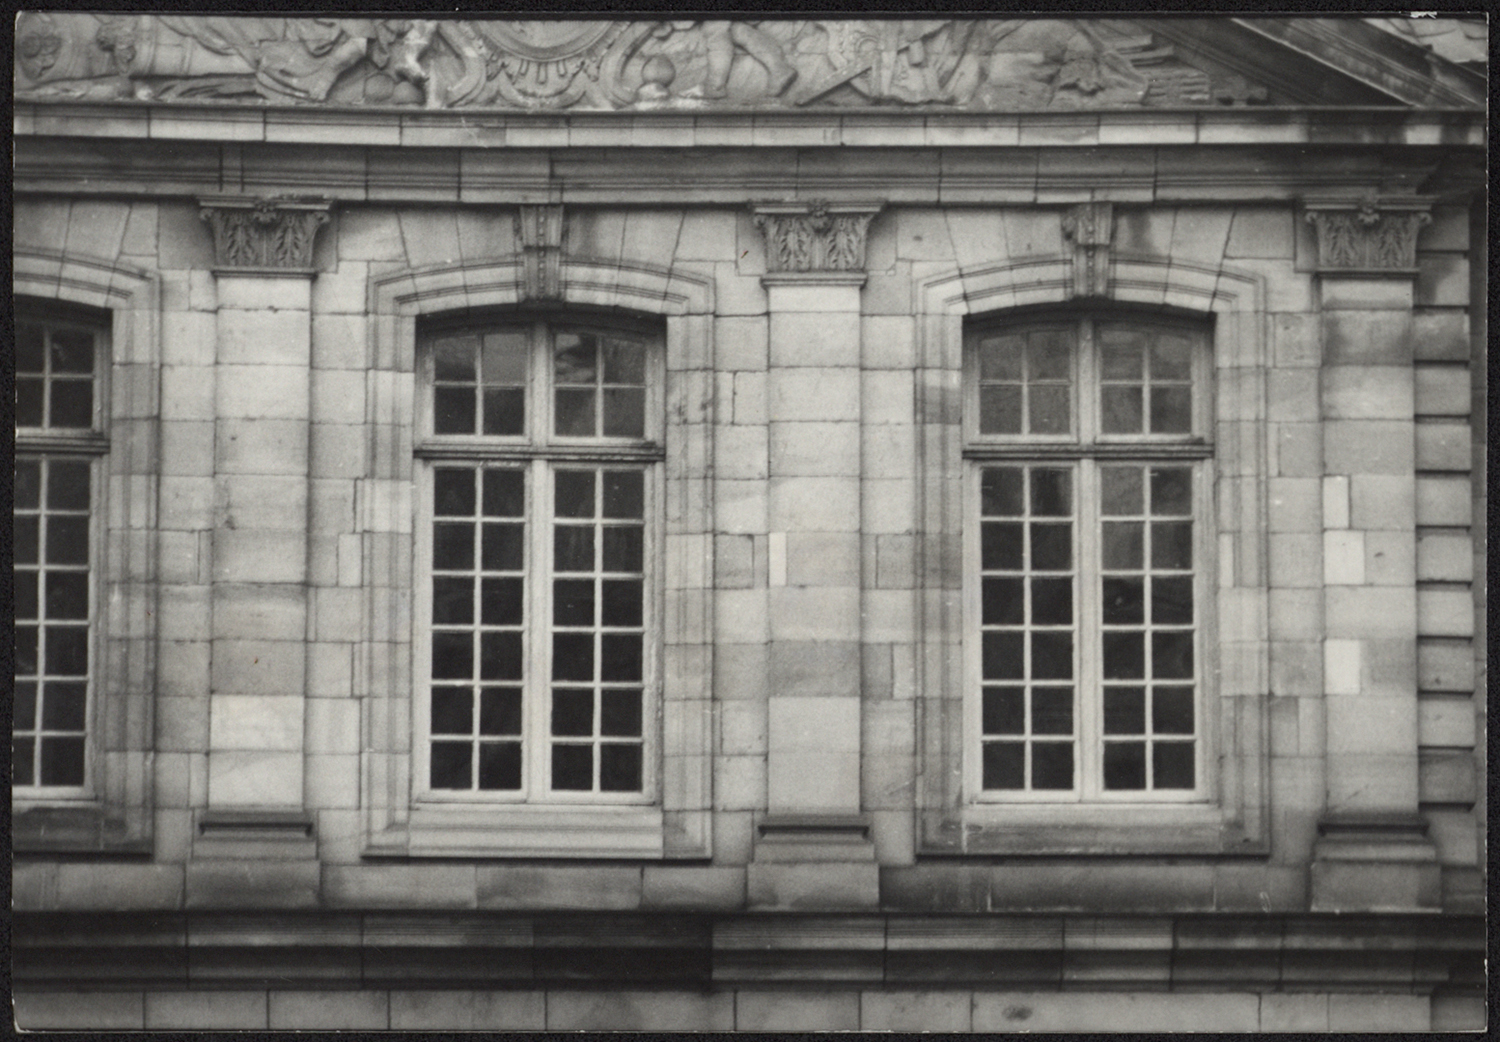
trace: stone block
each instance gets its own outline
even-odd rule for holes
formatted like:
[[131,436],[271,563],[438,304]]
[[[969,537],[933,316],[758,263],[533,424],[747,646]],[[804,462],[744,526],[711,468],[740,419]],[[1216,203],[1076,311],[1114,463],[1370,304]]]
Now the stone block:
[[1415,304],[1414,286],[1406,280],[1356,275],[1345,275],[1326,272],[1320,275],[1319,284],[1322,309],[1326,312],[1345,310],[1374,312],[1387,311],[1409,312]]
[[299,694],[303,691],[305,654],[305,645],[300,642],[287,641],[277,642],[226,639],[213,641],[211,680],[214,693],[237,694]]
[[310,806],[322,809],[351,809],[360,806],[360,763],[358,754],[324,755],[307,755],[305,762],[305,802]]
[[1474,512],[1473,491],[1468,476],[1451,476],[1419,475],[1416,480],[1415,491],[1416,503],[1415,508],[1416,524],[1426,526],[1442,526],[1467,527],[1473,523]]
[[183,870],[182,865],[111,863],[64,863],[58,866],[56,884],[56,911],[120,911],[173,910],[182,908],[183,888]]
[[1270,644],[1270,690],[1276,696],[1310,696],[1322,694],[1324,681],[1322,643],[1310,641],[1297,642],[1278,641]]
[[1324,529],[1350,528],[1350,478],[1346,476],[1330,476],[1322,479],[1323,525]]
[[161,454],[161,474],[206,477],[215,473],[215,439],[214,424],[207,422],[164,421],[160,428]]
[[1407,422],[1380,420],[1330,420],[1324,424],[1324,459],[1326,470],[1334,474],[1409,474],[1414,467],[1414,441],[1412,424]]
[[366,420],[365,372],[359,370],[323,368],[311,370],[309,393],[311,404],[311,415],[320,423],[360,424]]
[[768,379],[769,415],[773,421],[858,421],[860,417],[860,371],[853,367],[806,367],[772,370]]
[[1429,999],[1423,995],[1372,994],[1368,993],[1354,994],[1333,993],[1328,995],[1328,1030],[1335,1032],[1425,1032],[1430,1029],[1429,1010]]
[[24,1032],[55,1031],[141,1031],[144,1027],[144,994],[139,991],[39,991],[17,990],[12,997],[15,1028]]
[[308,697],[327,698],[346,697],[352,693],[352,645],[326,642],[308,642],[307,647],[307,692]]
[[[1312,368],[1272,369],[1267,375],[1267,416],[1274,421],[1296,421],[1311,422],[1319,419],[1319,399],[1320,371]],[[1228,416],[1228,410],[1221,405],[1219,412],[1220,417]],[[1221,397],[1229,389],[1221,381],[1220,388]]]
[[1464,307],[1469,304],[1470,282],[1469,260],[1461,253],[1425,253],[1418,256],[1418,275],[1416,287],[1416,303],[1420,306],[1441,306]]
[[1488,1025],[1488,1006],[1485,998],[1478,996],[1452,995],[1436,995],[1431,996],[1431,1023],[1430,1030],[1446,1032],[1484,1032]]
[[770,639],[767,590],[717,590],[715,594],[714,624],[716,642],[734,644],[749,644],[762,643]]
[[936,991],[865,991],[860,994],[860,1031],[931,1032],[967,1032],[971,1031],[973,992],[961,990]]
[[768,321],[763,317],[720,317],[715,319],[714,329],[715,337],[715,368],[720,371],[746,370],[751,371],[764,371],[768,364]]
[[[307,313],[311,306],[311,287],[313,280],[231,272],[226,271],[217,275],[218,306],[221,312],[229,310],[257,312],[297,311]],[[230,321],[254,321],[248,316],[230,316]]]
[[1324,533],[1323,542],[1323,578],[1326,585],[1348,585],[1357,586],[1365,583],[1365,534],[1357,530],[1331,530]]
[[714,806],[716,811],[764,811],[767,805],[767,760],[764,754],[746,756],[721,755],[715,758]]
[[860,645],[853,641],[804,641],[779,639],[769,644],[769,690],[774,696],[793,698],[816,697],[858,697],[860,693]]
[[302,757],[300,753],[266,751],[229,750],[210,752],[209,757],[209,798],[214,805],[224,807],[301,805],[303,797]]
[[769,360],[772,368],[813,366],[834,367],[859,367],[861,322],[857,306],[852,310],[833,310],[842,302],[835,294],[825,297],[824,287],[814,288],[819,305],[829,308],[822,311],[813,306],[801,311],[785,311],[778,287],[772,287],[769,332]]
[[394,908],[459,909],[476,907],[476,871],[474,865],[452,864],[392,865],[327,865],[323,871],[323,899],[326,906],[348,908]]
[[1268,992],[1260,993],[1259,1030],[1266,1033],[1311,1032],[1325,1033],[1329,1030],[1328,995]]
[[[1412,416],[1414,408],[1414,378],[1410,365],[1331,365],[1322,370],[1322,397],[1323,415],[1330,419],[1404,419]],[[1272,389],[1276,387],[1277,373],[1270,376]]]
[[1414,633],[1417,611],[1415,591],[1396,587],[1330,587],[1325,592],[1328,637],[1362,639],[1410,639]]
[[302,697],[257,695],[253,696],[215,695],[210,700],[210,747],[215,750],[228,749],[251,750],[301,750],[303,746],[303,701]]
[[858,532],[860,528],[860,479],[856,476],[793,476],[771,478],[769,482],[768,509],[768,523],[772,531]]
[[[210,686],[209,677],[210,643],[206,641],[186,641],[172,640],[159,633],[162,639],[158,651],[157,684],[158,695],[162,697],[189,697],[206,696]],[[206,743],[206,723],[203,737]]]
[[770,473],[779,477],[804,475],[859,477],[861,472],[860,424],[852,422],[772,422],[769,427]]
[[212,589],[211,601],[214,638],[279,640],[294,641],[303,639],[306,632],[306,608],[303,589],[299,586],[286,585],[218,583]]
[[642,871],[642,885],[640,903],[642,908],[705,909],[739,909],[745,905],[745,870],[739,867],[645,865]]
[[1349,526],[1369,532],[1411,532],[1415,511],[1414,501],[1415,487],[1411,477],[1356,474],[1349,479]]
[[[368,466],[366,458],[366,428],[359,425],[324,423],[311,423],[309,466],[310,473],[317,477],[361,478],[365,476]],[[374,435],[379,436],[380,432],[377,428]]]
[[308,467],[308,426],[305,421],[269,418],[220,418],[212,442],[217,474],[234,474],[305,475]]
[[860,762],[858,754],[853,752],[827,752],[783,751],[772,741],[766,760],[766,805],[774,813],[849,813],[860,804]]
[[384,1030],[391,1026],[388,993],[383,990],[357,991],[269,991],[269,1026],[271,1030],[312,1030],[329,1031]]
[[721,700],[745,699],[763,701],[767,695],[769,671],[768,632],[760,641],[751,643],[733,643],[720,640],[715,647],[713,659],[713,686],[715,697]]
[[1319,481],[1312,478],[1273,478],[1267,483],[1269,504],[1269,531],[1274,532],[1295,532],[1310,533],[1322,529],[1322,524]]
[[740,372],[726,375],[731,376],[733,424],[764,425],[768,420],[767,374],[763,372]]
[[[239,311],[220,308],[216,325],[215,359],[221,370],[242,367],[299,370],[305,373],[310,361],[311,343],[311,326],[308,311]],[[305,382],[301,393],[306,394]]]
[[1472,538],[1468,534],[1429,530],[1418,533],[1416,543],[1416,578],[1421,581],[1471,582],[1474,574],[1474,548]]
[[714,585],[716,589],[746,589],[755,585],[754,548],[754,537],[742,535],[720,535],[714,537]]
[[1417,360],[1465,362],[1470,360],[1472,352],[1469,318],[1466,312],[1460,309],[1435,309],[1421,312],[1413,316],[1412,323],[1415,356]]
[[[321,308],[312,318],[312,364],[319,369],[358,371],[369,365],[369,352],[367,320],[362,314],[325,314]],[[359,304],[361,313],[365,307],[363,293],[364,282],[361,278]]]
[[207,640],[211,634],[210,586],[178,586],[161,586],[158,591],[157,619],[158,633],[161,639],[169,641],[196,641]]
[[390,1029],[412,1031],[540,1031],[545,1027],[546,993],[514,991],[393,991],[389,993]]
[[1417,617],[1417,632],[1424,636],[1449,637],[1470,637],[1474,635],[1475,604],[1473,594],[1467,589],[1419,588],[1416,593]]
[[858,587],[787,587],[772,587],[767,593],[770,638],[774,640],[813,641],[854,641],[860,638],[860,591]]
[[1323,596],[1321,591],[1300,589],[1271,589],[1269,612],[1270,634],[1273,640],[1289,640],[1293,641],[1319,639],[1323,634]]
[[1293,235],[1294,213],[1289,208],[1240,206],[1235,210],[1223,256],[1234,258],[1254,258],[1292,260],[1296,251]]
[[1415,461],[1417,469],[1425,471],[1451,471],[1468,472],[1472,466],[1473,439],[1468,422],[1429,422],[1418,422],[1415,429]]
[[857,587],[860,583],[859,537],[852,533],[837,532],[793,531],[786,532],[785,549],[785,582],[791,586],[841,587]]
[[715,481],[714,510],[715,531],[764,535],[767,531],[768,488],[764,480],[738,480],[721,478]]
[[1227,993],[1069,992],[1063,993],[1027,993],[975,992],[972,1029],[976,1032],[1188,1032],[1208,1030],[1219,1032],[1253,1032],[1259,1027],[1259,996],[1252,993]]
[[626,910],[640,907],[642,896],[642,868],[632,866],[554,866],[543,868],[520,865],[480,865],[477,870],[477,901],[480,908],[535,909],[567,909]]
[[742,990],[735,997],[735,1030],[740,1031],[775,1032],[854,1031],[859,1029],[860,993],[831,991],[811,992]]
[[1322,473],[1322,449],[1321,426],[1316,423],[1283,423],[1272,424],[1275,439],[1274,446],[1275,457],[1273,474],[1283,477],[1302,477],[1317,476]]
[[1312,533],[1273,533],[1268,536],[1271,584],[1278,587],[1313,587],[1318,585],[1323,559],[1321,542],[1318,536]]
[[1420,746],[1466,748],[1474,745],[1477,730],[1475,709],[1472,698],[1465,696],[1437,696],[1423,696],[1418,702],[1418,733]]
[[1365,551],[1365,583],[1374,586],[1410,586],[1415,580],[1414,547],[1411,531],[1369,531],[1364,533]]
[[1417,365],[1414,371],[1414,388],[1416,413],[1421,416],[1468,416],[1472,408],[1472,392],[1469,367],[1465,365]]
[[1474,646],[1467,640],[1446,640],[1434,638],[1418,640],[1418,685],[1424,691],[1447,691],[1471,694],[1475,690],[1476,666]]
[[320,868],[316,861],[287,861],[211,858],[192,861],[186,867],[186,907],[211,909],[315,908],[319,905]]
[[1411,364],[1418,331],[1410,315],[1397,312],[1356,310],[1344,312],[1327,312],[1323,318],[1323,360],[1325,365],[1396,365]]
[[268,996],[266,991],[240,991],[146,992],[145,997],[145,1029],[152,1031],[266,1030],[268,1026]]
[[768,471],[768,432],[766,426],[736,425],[720,425],[715,428],[715,475],[721,479],[738,480],[764,480]]
[[[1416,755],[1404,753],[1398,754],[1365,753],[1330,760],[1326,774],[1326,810],[1333,813],[1357,812],[1375,808],[1415,806],[1418,798]],[[1315,911],[1341,908],[1352,910],[1375,907],[1401,907],[1403,899],[1415,902],[1418,877],[1398,871],[1390,880],[1388,886],[1378,878],[1363,877],[1357,870],[1347,878],[1340,880],[1332,867],[1321,881],[1317,876],[1318,865],[1314,864],[1313,888],[1321,904],[1313,906]],[[1330,906],[1322,905],[1323,900],[1335,902]]]
[[695,1032],[732,1030],[734,1025],[735,997],[732,993],[607,992],[549,991],[546,1000],[546,1028],[550,1031],[612,1031]]
[[1273,316],[1272,337],[1272,350],[1276,368],[1297,367],[1316,367],[1322,363],[1322,339],[1321,320],[1319,315],[1295,313],[1278,313]]

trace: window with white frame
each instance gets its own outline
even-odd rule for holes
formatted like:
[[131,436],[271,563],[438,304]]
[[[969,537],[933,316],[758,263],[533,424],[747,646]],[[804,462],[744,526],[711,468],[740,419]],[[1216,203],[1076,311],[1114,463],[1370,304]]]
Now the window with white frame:
[[658,675],[655,545],[662,457],[661,336],[644,326],[557,316],[429,322],[419,332],[419,538],[416,777],[419,796],[429,800],[535,803],[644,803],[653,801]]
[[97,679],[96,502],[103,478],[101,461],[109,446],[104,430],[104,360],[107,356],[108,320],[82,309],[66,310],[17,301],[15,320],[15,473],[13,504],[13,540],[15,649],[13,701],[13,792],[30,797],[85,796],[93,781],[90,759],[90,730]]
[[1203,327],[1158,316],[1070,312],[975,325],[967,335],[965,428],[967,473],[966,610],[966,788],[978,801],[1190,801],[1206,797],[1205,636],[1207,525],[1212,497],[1208,342]]

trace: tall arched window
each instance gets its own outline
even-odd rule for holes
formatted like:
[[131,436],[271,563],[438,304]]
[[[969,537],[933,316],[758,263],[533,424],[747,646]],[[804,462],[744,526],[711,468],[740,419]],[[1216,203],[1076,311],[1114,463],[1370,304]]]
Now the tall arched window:
[[418,455],[424,462],[418,487],[417,736],[414,762],[419,800],[541,803],[640,803],[655,800],[656,721],[659,683],[657,564],[663,435],[661,336],[649,327],[610,320],[513,316],[430,321],[419,330]]
[[1159,316],[1065,312],[974,325],[968,332],[965,424],[968,518],[966,548],[966,789],[979,801],[1183,801],[1207,797],[1206,638],[1212,445],[1207,340],[1202,326]]

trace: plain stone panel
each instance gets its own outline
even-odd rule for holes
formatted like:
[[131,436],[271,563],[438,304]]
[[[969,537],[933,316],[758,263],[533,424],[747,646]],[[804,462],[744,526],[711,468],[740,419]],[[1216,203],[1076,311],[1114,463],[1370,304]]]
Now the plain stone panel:
[[1259,1028],[1259,996],[1252,993],[1163,994],[1119,992],[1073,992],[1061,993],[997,993],[975,992],[973,1024],[974,1031],[1083,1032],[1249,1032]]
[[1415,548],[1413,534],[1410,530],[1391,530],[1387,531],[1369,531],[1364,533],[1365,553],[1365,582],[1374,586],[1410,586],[1415,580]]
[[855,752],[828,752],[782,751],[773,740],[766,759],[766,801],[771,811],[778,813],[854,813],[859,806],[860,788],[860,757]]
[[211,636],[210,586],[178,586],[161,586],[158,591],[157,617],[158,633],[161,639],[169,641],[191,641],[206,640]]
[[1412,471],[1414,464],[1413,424],[1394,421],[1370,420],[1329,420],[1324,427],[1324,458],[1326,471],[1338,474],[1404,474]]
[[294,475],[307,473],[308,459],[308,424],[303,420],[264,418],[221,418],[216,422],[213,442],[217,474],[251,474]]
[[239,749],[258,750],[267,749],[298,750],[302,749],[303,715],[303,699],[299,696],[252,696],[216,695],[210,701],[210,744],[213,749]]
[[860,994],[860,1031],[939,1032],[967,1032],[971,1030],[973,995],[970,991],[865,991]]
[[359,991],[270,991],[269,996],[269,1027],[273,1030],[320,1030],[325,1031],[386,1030],[390,1025],[388,993],[382,990]]
[[[157,683],[158,695],[166,697],[195,697],[206,695],[210,685],[210,643],[206,641],[177,641],[166,639],[165,634],[159,634],[162,638],[158,650]],[[206,743],[206,719],[203,734]]]
[[1431,1000],[1431,1030],[1450,1032],[1482,1032],[1487,1028],[1488,1008],[1484,997],[1432,995]]
[[770,478],[769,484],[768,521],[772,531],[793,530],[832,532],[856,532],[860,530],[860,479],[856,476],[794,476]]
[[[1322,401],[1325,417],[1332,419],[1400,419],[1414,415],[1414,386],[1411,366],[1375,365],[1336,365],[1322,369]],[[1272,387],[1276,387],[1276,374],[1272,374]]]
[[1267,484],[1269,507],[1269,530],[1273,532],[1314,532],[1322,528],[1320,482],[1311,478],[1272,478]]
[[[1317,421],[1320,415],[1319,406],[1320,372],[1310,368],[1271,369],[1266,375],[1267,401],[1266,405],[1267,415],[1272,421]],[[1227,383],[1221,380],[1219,390],[1221,403],[1226,402]],[[1221,417],[1227,417],[1230,411],[1221,405],[1218,411]]]
[[1442,422],[1419,422],[1415,429],[1416,448],[1415,452],[1416,468],[1425,471],[1453,471],[1468,472],[1472,465],[1473,438],[1467,422],[1450,423]]
[[391,1028],[395,1030],[424,1031],[441,1030],[513,1031],[542,1030],[545,1026],[546,992],[494,991],[488,992],[452,991],[412,992],[392,991],[390,995]]
[[1416,480],[1416,520],[1419,525],[1464,527],[1472,524],[1473,512],[1473,492],[1469,477],[1420,475]]
[[1452,747],[1469,747],[1474,744],[1476,735],[1475,707],[1471,697],[1425,696],[1418,702],[1418,724],[1419,744],[1423,746]]
[[213,691],[231,694],[277,694],[300,693],[303,689],[305,646],[302,642],[284,641],[226,640],[214,640],[211,672]]
[[265,991],[239,991],[148,992],[145,996],[145,1026],[147,1030],[200,1031],[215,1030],[265,1030],[268,1026],[268,997]]
[[735,644],[749,644],[766,642],[770,636],[768,614],[767,592],[763,590],[721,590],[714,592],[715,602],[714,620],[716,642]]
[[1472,348],[1469,327],[1469,317],[1463,309],[1434,309],[1416,314],[1413,318],[1413,333],[1415,344],[1415,358],[1425,361],[1469,361]]
[[1345,312],[1333,312],[1323,315],[1323,360],[1325,365],[1392,365],[1409,364],[1413,357],[1413,344],[1419,337],[1419,331],[1409,314],[1394,314],[1389,311],[1370,312],[1357,310]]
[[1317,423],[1276,423],[1271,426],[1275,436],[1273,474],[1283,477],[1300,477],[1317,476],[1322,473],[1322,450],[1321,425]]
[[857,697],[860,692],[860,644],[855,641],[804,641],[779,639],[769,644],[769,670],[767,676],[771,692],[780,697],[836,696],[841,697]]
[[1326,1032],[1329,1026],[1328,1005],[1328,996],[1324,994],[1304,994],[1269,992],[1261,992],[1259,1031],[1271,1033],[1302,1032]]
[[1273,316],[1272,337],[1272,351],[1276,367],[1317,367],[1321,362],[1321,319],[1316,315],[1279,313]]
[[858,586],[860,582],[859,536],[849,533],[835,533],[793,530],[786,533],[786,584],[792,586]]
[[1327,636],[1369,639],[1409,639],[1415,634],[1414,624],[1417,617],[1416,591],[1394,587],[1331,587],[1325,591],[1326,602]]
[[1424,636],[1469,637],[1474,634],[1474,620],[1475,608],[1473,594],[1467,589],[1437,589],[1419,588],[1416,595],[1417,607],[1417,631]]
[[328,865],[323,869],[323,901],[327,907],[361,908],[389,908],[418,907],[428,909],[476,908],[476,878],[474,865],[444,864],[413,864],[406,865]]
[[714,332],[715,368],[720,371],[764,371],[768,364],[768,323],[764,317],[721,317],[715,319]]
[[1421,306],[1444,306],[1463,307],[1469,303],[1470,282],[1469,261],[1464,255],[1456,253],[1427,253],[1418,256],[1419,271],[1416,289],[1416,303]]
[[209,753],[209,794],[211,802],[217,806],[301,805],[303,797],[302,757],[299,753],[263,751],[229,750],[215,751]]
[[[1411,532],[1416,512],[1416,486],[1409,475],[1398,476],[1355,474],[1348,480],[1348,499],[1349,513],[1347,525],[1370,532],[1381,531]],[[1325,523],[1330,527],[1337,527],[1328,516],[1325,498]]]
[[506,865],[480,865],[477,871],[477,895],[479,907],[519,909],[602,909],[626,910],[638,908],[641,904],[642,871],[639,867],[591,866],[563,866],[543,868]]
[[861,472],[860,424],[852,422],[827,423],[823,422],[773,422],[769,426],[770,472],[775,475],[825,475],[858,477]]
[[186,907],[216,909],[315,908],[319,903],[320,868],[315,861],[285,862],[271,860],[197,859],[186,865]]
[[1322,571],[1322,547],[1319,535],[1308,533],[1272,533],[1268,539],[1271,582],[1274,587],[1313,587],[1319,585],[1319,577]]
[[860,591],[858,587],[788,587],[772,587],[767,594],[770,636],[773,640],[840,641],[858,640],[860,636]]
[[170,421],[161,423],[160,441],[161,463],[160,471],[162,475],[209,476],[215,473],[216,450],[214,424],[207,422]]
[[714,758],[714,807],[716,811],[764,811],[767,805],[767,757],[763,754],[745,756],[720,755]]
[[255,367],[305,369],[310,359],[311,330],[310,317],[308,311],[241,311],[220,309],[217,320],[215,358],[221,368]]
[[[155,747],[159,752],[180,751],[200,752],[208,749],[208,699],[204,697],[158,697],[156,705],[156,734]],[[203,678],[206,688],[206,670]]]
[[850,1031],[859,1030],[860,997],[857,992],[828,992],[750,991],[742,989],[735,996],[735,1028],[739,1031],[778,1032]]
[[733,993],[614,992],[608,993],[553,990],[548,992],[546,1002],[546,1026],[549,1031],[643,1031],[665,1032],[728,1031],[733,1029],[735,1004]]
[[1430,1029],[1430,1009],[1428,997],[1423,995],[1361,994],[1345,994],[1335,993],[1328,996],[1329,1030],[1336,1032],[1424,1032]]
[[789,421],[821,421],[858,420],[860,416],[860,371],[853,367],[807,367],[772,370],[768,381],[769,411],[772,420]]
[[1426,416],[1468,416],[1472,410],[1470,371],[1467,365],[1419,365],[1414,369],[1416,414]]
[[305,595],[302,587],[291,585],[219,583],[213,586],[211,599],[214,638],[255,638],[271,640],[301,640],[306,632],[306,612]]
[[872,375],[871,370],[909,370],[916,364],[914,320],[902,308],[902,315],[865,315],[862,320],[862,362],[867,380]]
[[1457,533],[1428,531],[1418,534],[1416,548],[1417,580],[1467,582],[1473,580],[1474,550],[1472,539],[1467,532]]
[[769,357],[772,368],[810,366],[857,367],[860,362],[860,343],[861,323],[857,310],[831,310],[843,301],[835,294],[825,298],[819,286],[819,301],[827,310],[788,310],[778,287],[772,287],[769,335]]
[[117,911],[138,910],[167,910],[181,908],[183,889],[183,868],[178,865],[84,863],[64,863],[58,867],[57,885],[57,908],[63,910]]
[[95,992],[67,991],[21,991],[14,992],[12,999],[15,1028],[21,1031],[138,1031],[144,1028],[144,997],[141,992],[125,991]]
[[737,909],[743,906],[745,899],[745,873],[743,868],[733,867],[646,865],[643,869],[641,903],[642,908],[707,909]]
[[360,806],[360,757],[356,754],[308,755],[305,761],[304,800],[310,806],[320,808],[354,808]]
[[[1332,759],[1327,767],[1326,798],[1327,809],[1334,812],[1355,812],[1377,807],[1414,806],[1418,798],[1416,758],[1414,754],[1384,755],[1367,753]],[[1336,886],[1327,892],[1338,892]]]

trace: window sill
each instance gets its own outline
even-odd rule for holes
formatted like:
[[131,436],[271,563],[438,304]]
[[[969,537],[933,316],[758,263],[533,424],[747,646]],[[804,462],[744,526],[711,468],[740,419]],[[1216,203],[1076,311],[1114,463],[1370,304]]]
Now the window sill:
[[664,852],[663,812],[657,807],[475,806],[419,804],[413,807],[406,828],[375,835],[362,853],[367,857],[601,858],[661,858]]
[[13,854],[89,854],[150,855],[153,850],[151,834],[132,831],[128,823],[120,817],[112,817],[100,805],[79,803],[71,805],[52,803],[31,805],[16,799],[13,805],[11,834]]
[[1128,804],[1092,805],[1024,804],[1001,805],[969,805],[958,816],[932,815],[924,823],[921,853],[935,855],[1055,856],[1060,855],[1259,855],[1267,852],[1266,842],[1248,834],[1239,824],[1228,820],[1220,807],[1201,804]]

